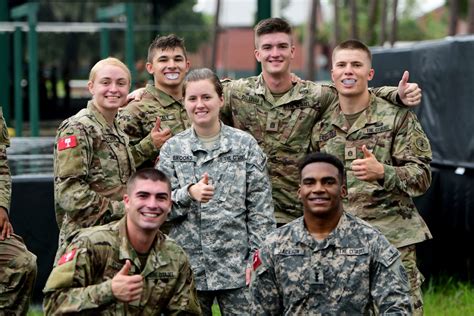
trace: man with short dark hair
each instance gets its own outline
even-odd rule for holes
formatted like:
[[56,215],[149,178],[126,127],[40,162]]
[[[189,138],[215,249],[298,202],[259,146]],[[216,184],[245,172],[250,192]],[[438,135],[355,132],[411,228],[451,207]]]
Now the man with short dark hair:
[[201,312],[198,301],[193,276],[187,255],[174,241],[166,237],[159,229],[166,219],[172,206],[170,181],[163,172],[150,168],[146,168],[138,171],[129,178],[127,185],[127,192],[123,198],[126,210],[126,216],[118,222],[77,231],[66,252],[55,265],[44,288],[44,306],[46,314],[57,314],[83,312],[88,313],[99,313],[109,315],[182,315],[199,315]]
[[[272,193],[275,205],[275,215],[278,226],[287,223],[301,215],[301,207],[296,196],[298,185],[297,162],[308,152],[311,136],[311,129],[331,104],[337,101],[337,91],[331,86],[317,84],[311,81],[291,82],[291,65],[295,52],[290,23],[280,18],[270,18],[260,21],[255,27],[255,57],[262,67],[262,73],[258,76],[232,81],[225,84],[225,105],[222,112],[223,120],[230,125],[245,131],[254,136],[267,156],[269,172],[272,184]],[[398,88],[399,98],[396,89],[390,87],[375,89],[376,94],[393,102],[399,101],[407,105],[414,105],[420,103],[421,91],[416,84],[407,84],[404,77]]]
[[191,126],[182,102],[182,85],[184,78],[190,67],[183,39],[173,34],[169,35],[157,37],[149,46],[146,67],[147,71],[154,76],[154,85],[148,84],[145,89],[139,101],[133,101],[120,111],[118,119],[123,130],[129,135],[131,148],[137,168],[153,167],[159,154],[159,150],[164,142],[172,136]]
[[423,315],[423,304],[421,288],[423,277],[416,266],[416,252],[415,245],[432,237],[428,227],[418,212],[412,198],[426,192],[431,182],[430,162],[432,155],[429,141],[415,114],[408,109],[396,106],[374,95],[368,88],[368,83],[374,76],[369,48],[362,42],[355,40],[341,42],[333,51],[332,79],[338,92],[338,101],[333,104],[314,128],[312,138],[312,150],[326,152],[334,155],[343,161],[348,172],[348,194],[345,204],[347,211],[365,220],[381,231],[384,235],[402,253],[402,261],[406,269],[410,280],[412,301],[415,315]]
[[347,194],[343,164],[334,156],[322,153],[313,153],[305,156],[299,166],[300,180],[298,194],[303,206],[303,216],[280,228],[269,236],[260,250],[254,255],[251,287],[252,313],[256,315],[368,315],[376,312],[382,314],[408,315],[411,311],[408,280],[400,259],[400,253],[387,241],[385,237],[367,223],[344,211],[342,200]]

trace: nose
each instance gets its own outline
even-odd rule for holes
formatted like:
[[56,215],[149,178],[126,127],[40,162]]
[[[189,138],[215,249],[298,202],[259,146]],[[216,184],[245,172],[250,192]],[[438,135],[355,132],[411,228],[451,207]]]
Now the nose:
[[347,74],[352,74],[353,72],[353,70],[352,65],[349,64],[348,63],[344,69],[344,73]]
[[316,193],[324,192],[324,188],[321,182],[322,181],[316,181],[312,187],[312,191]]
[[174,60],[173,59],[169,59],[167,65],[168,68],[175,68],[176,66],[176,64]]
[[158,200],[154,197],[149,197],[146,202],[146,205],[148,209],[152,209],[152,210],[157,208],[158,206]]

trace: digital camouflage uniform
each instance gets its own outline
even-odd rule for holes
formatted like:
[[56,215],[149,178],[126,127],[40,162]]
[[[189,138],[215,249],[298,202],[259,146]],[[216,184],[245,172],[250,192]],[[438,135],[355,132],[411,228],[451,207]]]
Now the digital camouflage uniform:
[[[297,196],[299,182],[298,163],[307,153],[310,143],[312,128],[329,106],[337,100],[337,92],[333,86],[320,85],[309,81],[298,82],[287,92],[276,101],[270,91],[266,87],[261,74],[260,76],[224,82],[224,98],[225,104],[222,113],[222,117],[225,123],[249,133],[254,136],[268,158],[268,168],[273,190],[272,194],[275,206],[275,215],[277,223],[282,224],[287,223],[302,215],[302,207]],[[379,88],[377,94],[397,103],[397,93],[396,88]]]
[[255,269],[252,276],[251,290],[252,304],[252,313],[256,315],[367,315],[374,314],[374,304],[380,314],[401,315],[411,315],[408,278],[400,260],[400,253],[388,242],[384,236],[365,222],[344,212],[337,226],[323,241],[318,241],[311,236],[306,228],[302,217],[280,228],[265,241],[264,246],[255,257],[253,265]]
[[[13,233],[10,238],[0,241],[0,315],[26,315],[35,282],[37,270],[36,261],[36,256],[32,253],[28,251],[21,237]],[[7,127],[3,117],[2,109],[0,107],[0,207],[2,207],[8,212],[10,208],[11,190],[11,178],[6,153],[6,149],[10,144]]]
[[128,134],[136,166],[145,167],[154,167],[156,158],[159,154],[159,149],[156,148],[151,138],[150,133],[154,127],[158,116],[161,118],[161,129],[170,128],[173,136],[191,126],[183,105],[164,92],[158,89],[153,85],[148,84],[140,101],[134,101],[130,103],[124,108],[119,111],[118,120],[121,127]]
[[[87,107],[68,119],[62,122],[57,132],[54,154],[55,196],[55,208],[57,222],[60,228],[59,245],[61,246],[69,234],[80,228],[101,225],[120,218],[124,215],[124,206],[122,199],[125,192],[127,181],[135,169],[133,159],[128,144],[128,137],[119,127],[116,121],[112,128],[99,111],[95,108],[93,101],[89,101]],[[60,255],[62,250],[60,249],[57,254]]]
[[[195,277],[199,296],[204,291],[211,291],[241,289],[246,292],[245,271],[250,264],[252,253],[260,247],[262,241],[275,227],[270,183],[266,167],[266,157],[253,137],[244,132],[221,124],[220,135],[212,150],[206,150],[201,141],[197,137],[193,129],[189,129],[173,137],[163,145],[157,167],[169,176],[172,184],[172,198],[174,203],[169,218],[172,224],[170,234],[185,250],[189,254]],[[209,176],[209,181],[215,188],[213,199],[206,203],[200,203],[192,199],[188,192],[189,185],[199,182],[206,171]],[[248,304],[244,302],[234,302],[244,315]]]
[[[126,228],[126,216],[120,221],[79,231],[72,241],[68,246],[67,251],[54,266],[43,291],[45,295],[43,304],[47,315],[78,312],[85,315],[97,314],[104,315],[169,315],[196,315],[200,314],[193,277],[187,256],[182,249],[175,242],[159,232],[154,244],[150,250],[145,267],[141,265],[138,255],[128,240]],[[129,275],[142,274],[144,284],[140,300],[124,303],[117,300],[113,294],[111,286],[113,277],[123,268],[127,259],[132,263]]]
[[[405,259],[406,247],[432,238],[430,231],[415,207],[412,197],[421,195],[428,189],[431,182],[430,162],[432,155],[429,142],[415,114],[409,110],[395,106],[371,94],[369,107],[363,111],[350,129],[338,102],[334,103],[314,128],[312,139],[312,150],[326,152],[336,156],[344,163],[347,173],[348,198],[344,200],[345,207],[353,214],[365,220],[381,231],[388,240],[401,251]],[[365,158],[361,148],[364,144],[384,166],[384,181],[363,181],[356,178],[351,170],[351,163],[356,159]],[[421,284],[423,278],[416,267],[415,253],[408,256],[413,262],[403,260],[409,276],[412,289],[416,294],[414,299],[415,309],[422,307]],[[415,251],[413,246],[410,251]]]

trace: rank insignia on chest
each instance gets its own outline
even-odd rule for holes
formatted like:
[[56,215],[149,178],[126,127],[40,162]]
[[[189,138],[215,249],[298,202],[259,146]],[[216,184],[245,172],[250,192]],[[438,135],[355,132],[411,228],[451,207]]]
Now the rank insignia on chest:
[[271,118],[267,119],[266,130],[267,131],[274,132],[278,131],[278,129],[279,121],[276,119],[269,119]]
[[316,268],[316,267],[312,269],[310,273],[310,284],[324,285],[324,277],[322,269]]
[[72,135],[72,136],[63,137],[59,139],[57,145],[57,149],[60,151],[67,149],[76,147],[77,145],[77,141],[76,136]]
[[352,160],[356,159],[356,147],[346,147],[345,150],[345,160]]

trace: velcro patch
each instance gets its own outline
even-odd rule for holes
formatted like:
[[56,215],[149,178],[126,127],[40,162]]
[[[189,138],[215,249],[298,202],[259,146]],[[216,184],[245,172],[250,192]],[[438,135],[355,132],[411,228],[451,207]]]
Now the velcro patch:
[[77,146],[77,141],[76,136],[72,135],[74,136],[70,136],[64,137],[59,139],[57,144],[57,148],[59,151],[71,148],[73,148]]

